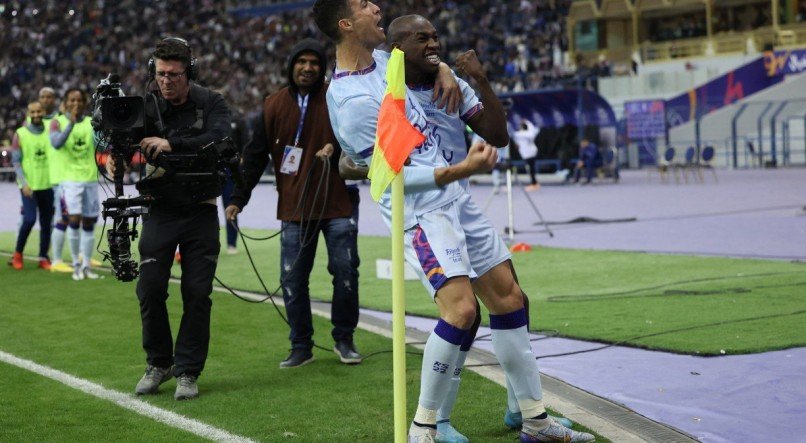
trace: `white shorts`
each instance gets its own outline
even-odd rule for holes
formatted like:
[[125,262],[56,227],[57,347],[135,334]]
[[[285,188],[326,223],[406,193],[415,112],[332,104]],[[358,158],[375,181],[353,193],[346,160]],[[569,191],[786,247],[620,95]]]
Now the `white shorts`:
[[52,186],[54,194],[54,222],[58,222],[64,218],[66,221],[67,211],[66,206],[63,194],[61,184],[57,184]]
[[488,219],[471,199],[470,195],[466,194],[456,200],[460,213],[460,222],[465,234],[469,255],[471,259],[471,267],[478,276],[482,276],[496,266],[511,258],[511,253],[501,237]]
[[100,206],[98,193],[99,187],[98,182],[62,182],[60,185],[67,209],[67,213],[71,215],[76,215],[80,214],[84,217],[98,217],[100,213]]
[[483,216],[466,193],[457,200],[437,210],[416,217],[418,224],[404,233],[404,254],[407,262],[415,271],[432,298],[449,277],[467,276],[472,280],[484,274],[494,267],[510,258],[508,249],[487,218]]

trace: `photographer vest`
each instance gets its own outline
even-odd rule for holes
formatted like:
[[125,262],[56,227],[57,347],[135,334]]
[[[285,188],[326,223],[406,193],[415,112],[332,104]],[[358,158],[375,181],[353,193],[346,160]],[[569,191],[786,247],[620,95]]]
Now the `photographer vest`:
[[[192,83],[187,103],[174,107],[159,97],[156,104],[162,116],[164,128],[159,128],[159,122],[153,100],[146,103],[146,117],[149,127],[157,130],[147,132],[167,139],[170,142],[177,139],[185,139],[203,134],[207,127],[207,120],[214,103],[212,92]],[[194,204],[213,199],[221,194],[221,183],[219,179],[211,180],[207,179],[189,180],[169,174],[164,175],[162,170],[157,169],[148,182],[137,189],[155,197],[154,206],[175,208]],[[172,142],[172,152],[166,155],[196,153],[202,146],[175,146]],[[216,171],[190,171],[174,170],[175,174],[207,172],[214,173]],[[154,171],[153,166],[148,166],[147,173]]]
[[28,186],[34,191],[49,189],[51,186],[48,158],[51,145],[48,135],[48,132],[44,127],[41,133],[37,134],[33,132],[26,126],[17,129],[16,132],[19,141],[22,158],[21,166]]

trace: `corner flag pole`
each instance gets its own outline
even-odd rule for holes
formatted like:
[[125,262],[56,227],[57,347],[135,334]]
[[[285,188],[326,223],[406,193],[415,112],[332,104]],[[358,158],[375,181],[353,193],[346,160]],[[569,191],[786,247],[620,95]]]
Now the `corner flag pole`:
[[403,181],[403,170],[392,180],[392,224],[391,228],[392,246],[392,293],[393,305],[392,309],[393,327],[393,367],[395,443],[406,443],[407,439],[406,396],[406,365],[405,342],[405,297],[404,274],[403,235],[404,188]]
[[392,277],[393,311],[393,386],[395,443],[405,443],[407,439],[406,422],[405,308],[403,254],[404,185],[402,172],[406,160],[414,148],[425,141],[425,136],[409,122],[406,113],[406,91],[404,57],[404,53],[395,47],[391,53],[387,66],[386,78],[387,82],[386,92],[379,110],[375,145],[367,176],[371,182],[370,192],[374,201],[379,201],[390,185],[392,189],[391,196]]

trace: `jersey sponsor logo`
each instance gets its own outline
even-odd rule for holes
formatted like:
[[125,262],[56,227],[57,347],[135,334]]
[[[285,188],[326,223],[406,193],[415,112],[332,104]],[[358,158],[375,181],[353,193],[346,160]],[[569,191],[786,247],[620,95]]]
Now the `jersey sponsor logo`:
[[88,143],[82,138],[77,138],[70,146],[70,151],[75,157],[79,157],[86,152],[88,147]]
[[34,153],[34,159],[38,164],[47,160],[45,148],[44,150],[42,147],[38,147]]
[[445,251],[446,255],[449,257],[452,262],[457,263],[462,261],[462,252],[460,248],[446,248]]

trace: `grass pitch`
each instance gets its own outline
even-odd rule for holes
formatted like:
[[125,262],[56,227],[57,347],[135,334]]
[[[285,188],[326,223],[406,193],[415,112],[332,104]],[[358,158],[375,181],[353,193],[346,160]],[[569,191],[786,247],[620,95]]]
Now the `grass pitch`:
[[[712,355],[754,353],[806,345],[806,263],[778,261],[603,251],[536,248],[531,251],[514,253],[513,260],[522,286],[532,302],[530,308],[532,329],[567,337],[689,354]],[[361,306],[391,312],[390,281],[376,279],[375,261],[379,258],[390,259],[390,238],[365,236],[359,238]],[[261,290],[241,245],[239,255],[221,257],[218,275],[226,284],[242,289]],[[248,241],[247,245],[270,291],[276,290],[279,280],[279,252],[278,239],[260,242]],[[419,281],[406,281],[407,313],[435,317],[438,309],[423,290]],[[332,290],[331,278],[326,269],[326,252],[320,240],[311,286],[311,295],[328,301]],[[248,231],[252,234],[265,236],[266,232]]]
[[[565,336],[679,352],[706,354],[757,352],[805,345],[806,269],[802,263],[599,251],[582,251],[540,248],[513,256],[522,285],[531,298],[532,328]],[[152,404],[250,438],[265,441],[389,441],[392,433],[391,356],[391,340],[357,330],[356,342],[364,354],[380,352],[356,367],[341,365],[333,353],[315,349],[316,363],[293,370],[280,370],[277,365],[288,353],[287,327],[270,306],[245,303],[225,294],[214,294],[210,358],[200,382],[201,399],[177,404],[172,398],[175,381],[168,382],[158,395],[145,398]],[[68,275],[38,271],[30,260],[22,273],[0,266],[0,349],[123,392],[131,392],[144,367],[137,302],[133,283],[119,283],[107,274],[104,280],[73,282]],[[5,364],[0,364],[0,440],[177,440],[198,440],[195,436],[131,413],[52,381]],[[511,441],[517,436],[502,426],[505,389],[469,372],[465,374],[453,420],[457,427],[477,441]],[[389,238],[360,237],[361,305],[390,311],[389,281],[375,279],[375,259],[389,257]],[[218,276],[227,284],[241,289],[261,290],[241,243],[239,255],[221,255]],[[275,291],[279,278],[279,240],[246,243],[266,283]],[[311,281],[311,295],[322,300],[330,299],[330,278],[326,270],[326,256],[322,241]],[[406,282],[408,312],[435,317],[437,310],[416,281]],[[408,355],[408,414],[415,409],[419,384],[420,356]],[[169,309],[174,330],[178,327],[181,303],[177,284],[170,287]],[[330,348],[329,322],[315,317],[316,342]],[[9,252],[13,245],[13,233],[1,233],[0,248]],[[27,255],[34,255],[36,237],[32,236]],[[266,231],[248,231],[255,235],[266,235]]]
[[[278,369],[278,363],[288,355],[288,328],[269,305],[245,303],[223,293],[213,294],[210,353],[204,373],[199,380],[201,398],[181,403],[173,400],[174,381],[167,382],[156,396],[141,397],[149,403],[243,436],[262,441],[350,441],[387,442],[392,440],[392,353],[380,352],[354,367],[341,364],[333,352],[314,349],[316,362],[296,369]],[[73,282],[68,275],[39,271],[29,261],[25,270],[19,272],[0,266],[0,350],[28,359],[122,392],[131,393],[145,366],[140,337],[139,310],[133,283],[120,283],[107,275],[103,280]],[[0,441],[196,441],[197,437],[133,413],[11,365],[0,363]],[[464,377],[453,419],[457,427],[478,441],[512,441],[517,435],[503,426],[502,419],[506,401],[505,389],[468,371]],[[415,353],[407,356],[408,415],[412,415],[417,403],[421,357]],[[391,350],[391,340],[369,333],[356,330],[356,343],[364,354]],[[182,307],[178,284],[170,285],[169,309],[173,331],[177,331]],[[319,345],[331,348],[329,321],[313,317]]]
[[[697,355],[743,354],[806,346],[806,263],[778,261],[603,251],[536,248],[532,251],[513,253],[513,260],[522,286],[532,302],[530,309],[532,329],[566,337]],[[361,306],[391,312],[390,281],[376,279],[375,261],[379,258],[390,259],[390,238],[361,236],[359,240]],[[263,291],[251,267],[240,238],[238,255],[221,255],[217,275],[227,286],[252,291]],[[265,241],[246,240],[257,268],[270,291],[279,290],[279,237]],[[321,238],[310,284],[311,297],[326,301],[331,299],[332,288],[324,242]],[[435,317],[438,310],[417,281],[406,281],[407,313]],[[1,233],[0,250],[12,250],[14,233]],[[320,341],[330,340],[327,331],[321,329],[314,338]],[[267,231],[246,230],[251,236],[266,237]],[[32,233],[28,248],[33,255],[35,238]],[[175,266],[175,274],[182,272]]]

